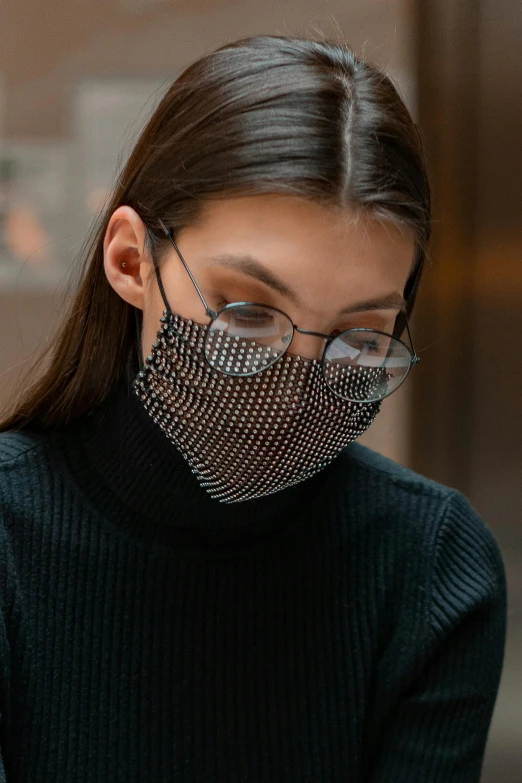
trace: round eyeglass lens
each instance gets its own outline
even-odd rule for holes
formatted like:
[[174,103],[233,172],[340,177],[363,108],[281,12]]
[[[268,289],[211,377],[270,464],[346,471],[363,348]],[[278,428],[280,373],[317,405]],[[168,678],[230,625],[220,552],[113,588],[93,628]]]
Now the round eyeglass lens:
[[380,400],[394,392],[405,378],[411,366],[412,354],[403,342],[387,334],[372,330],[352,329],[337,336],[328,346],[324,356],[323,367],[326,381],[334,393],[338,396],[351,401],[368,402]]
[[292,338],[293,332],[292,322],[286,315],[268,306],[246,304],[234,305],[224,307],[209,326],[205,342],[205,353],[208,361],[211,366],[226,374],[236,376],[247,376],[252,375],[273,364],[286,350]]

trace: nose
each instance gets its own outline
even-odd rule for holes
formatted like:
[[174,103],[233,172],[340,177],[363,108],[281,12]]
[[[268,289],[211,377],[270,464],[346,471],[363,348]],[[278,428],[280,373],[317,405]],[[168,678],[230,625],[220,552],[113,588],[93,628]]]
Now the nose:
[[326,339],[319,336],[303,334],[295,330],[288,352],[294,355],[298,355],[302,358],[320,360],[323,354]]

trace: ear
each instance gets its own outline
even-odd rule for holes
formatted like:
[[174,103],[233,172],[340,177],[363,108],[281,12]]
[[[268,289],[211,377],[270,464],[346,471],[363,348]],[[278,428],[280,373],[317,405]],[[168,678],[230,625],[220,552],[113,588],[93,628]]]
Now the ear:
[[113,213],[108,224],[104,239],[104,267],[107,278],[113,289],[127,302],[142,310],[144,309],[148,277],[147,273],[151,263],[150,253],[145,249],[146,229],[145,225],[135,210],[128,206],[120,206]]

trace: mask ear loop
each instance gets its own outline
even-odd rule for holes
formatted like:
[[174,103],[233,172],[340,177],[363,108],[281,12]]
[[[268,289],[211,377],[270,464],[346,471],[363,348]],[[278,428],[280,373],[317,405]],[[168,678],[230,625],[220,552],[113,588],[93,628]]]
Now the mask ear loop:
[[[149,229],[147,229],[147,240],[153,263],[154,270],[161,295],[166,309],[168,313],[172,313],[168,302],[159,271],[159,267],[156,256],[153,250],[153,244],[150,237]],[[143,315],[142,311],[135,307],[134,309],[134,313],[139,366],[141,367],[143,363],[143,352],[142,333]],[[161,225],[168,237],[169,236],[168,231]]]
[[142,318],[140,315],[141,312],[138,308],[134,307],[134,313],[136,333],[136,337],[138,356],[138,364],[141,369],[143,362],[143,356],[142,333]]
[[[171,314],[171,309],[167,299],[166,295],[161,278],[159,269],[159,265],[155,254],[152,249],[152,243],[150,243],[151,250],[151,254],[153,262],[156,278],[161,295],[166,309],[168,314]],[[170,234],[168,230],[165,226],[161,220],[160,222],[162,229],[168,238],[170,239]]]

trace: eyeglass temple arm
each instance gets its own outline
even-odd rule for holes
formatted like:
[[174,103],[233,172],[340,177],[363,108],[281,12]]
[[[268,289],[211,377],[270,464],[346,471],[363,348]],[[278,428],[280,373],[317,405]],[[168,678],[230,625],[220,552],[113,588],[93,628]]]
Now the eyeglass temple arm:
[[[192,273],[173,238],[171,230],[166,227],[163,221],[159,220],[162,229],[174,247],[179,256],[181,261],[191,280],[196,290],[208,316],[212,318],[216,318],[217,314],[208,305]],[[157,274],[160,290],[164,301],[167,305],[166,297],[160,277]]]
[[411,345],[413,354],[412,363],[414,366],[420,362],[420,358],[417,354],[415,348],[410,330],[409,325],[407,314],[405,312],[405,323],[409,340]]

